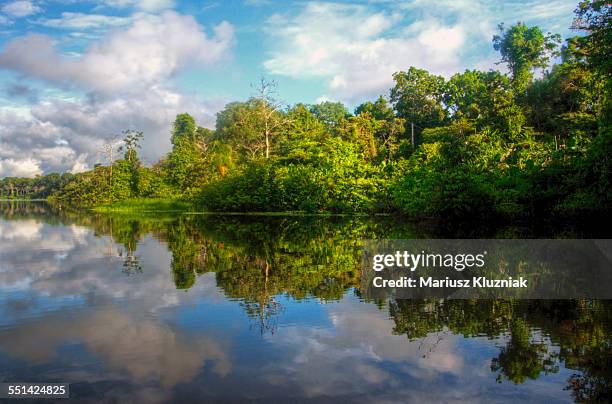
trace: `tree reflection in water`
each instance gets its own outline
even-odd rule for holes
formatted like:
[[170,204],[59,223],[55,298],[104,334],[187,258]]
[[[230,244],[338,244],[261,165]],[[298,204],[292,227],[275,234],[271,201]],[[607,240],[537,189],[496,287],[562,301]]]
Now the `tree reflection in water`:
[[[170,270],[176,288],[188,291],[202,274],[214,272],[217,285],[229,299],[236,299],[260,332],[274,334],[285,309],[281,303],[285,297],[297,300],[314,297],[322,301],[338,300],[350,292],[361,298],[359,278],[362,240],[465,236],[447,233],[439,228],[395,222],[390,218],[328,217],[266,217],[187,215],[160,217],[108,215],[97,215],[87,212],[53,211],[49,213],[33,204],[24,204],[22,209],[13,204],[0,206],[2,217],[8,220],[35,217],[58,223],[77,224],[93,228],[97,234],[109,236],[123,248],[121,269],[130,276],[144,271],[137,252],[140,240],[148,234],[166,244],[172,255]],[[500,383],[522,383],[558,371],[561,365],[575,371],[565,386],[577,401],[612,401],[612,305],[610,301],[584,300],[451,300],[429,299],[398,300],[392,299],[375,301],[363,299],[387,310],[395,325],[389,332],[406,336],[410,341],[429,337],[442,338],[447,332],[472,338],[487,338],[499,341],[499,353],[490,360],[491,374]],[[503,228],[489,233],[485,236],[526,237],[525,228]],[[571,231],[563,231],[564,237],[572,237]],[[429,349],[437,349],[435,342]]]

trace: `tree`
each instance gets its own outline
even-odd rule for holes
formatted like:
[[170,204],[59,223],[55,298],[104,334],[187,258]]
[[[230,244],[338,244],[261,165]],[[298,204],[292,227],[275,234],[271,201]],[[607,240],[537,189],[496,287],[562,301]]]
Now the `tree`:
[[371,114],[367,112],[351,118],[344,124],[339,132],[341,137],[348,142],[358,145],[366,160],[373,160],[377,155],[376,133],[381,129],[381,122],[373,118]]
[[144,135],[142,131],[128,130],[123,132],[124,136],[122,143],[123,143],[119,148],[119,152],[125,151],[124,158],[127,161],[131,164],[136,166],[140,164],[140,162],[137,153],[137,149],[141,148],[140,142],[142,141]]
[[108,163],[109,168],[108,173],[108,190],[109,194],[108,196],[109,202],[113,202],[112,190],[113,184],[113,166],[115,158],[115,152],[117,148],[121,145],[122,141],[118,136],[114,136],[105,142],[102,146],[100,153],[102,153],[106,159]]
[[326,125],[312,113],[306,105],[300,103],[294,106],[287,111],[285,124],[283,126],[279,144],[279,153],[281,158],[287,163],[297,163],[311,161],[320,151],[322,145],[331,135]]
[[175,146],[179,145],[184,142],[187,141],[187,142],[194,141],[197,127],[195,120],[192,116],[186,113],[182,113],[177,115],[173,125],[173,131],[171,137],[171,144]]
[[[609,1],[601,0],[594,0],[592,1],[581,1],[575,11],[576,17],[573,23],[572,29],[585,31],[588,34],[581,40],[581,44],[590,66],[603,83],[602,99],[601,103],[600,126],[603,132],[611,133],[612,119],[612,5]],[[606,145],[610,145],[612,142],[609,138]]]
[[503,24],[498,25],[500,33],[493,36],[493,43],[495,51],[499,51],[502,57],[501,62],[506,63],[512,74],[512,81],[517,94],[522,95],[533,78],[533,69],[538,68],[543,69],[547,67],[551,57],[558,55],[557,49],[561,39],[559,35],[549,33],[544,35],[538,26],[530,27],[520,22],[506,30]]
[[587,53],[590,63],[598,69],[603,74],[609,77],[612,73],[612,4],[606,0],[594,0],[590,1],[581,1],[575,11],[576,17],[573,22],[572,28],[578,30],[586,31],[588,34],[585,39],[585,45],[588,50]]
[[592,209],[596,207],[608,207],[612,205],[612,157],[612,64],[611,60],[612,24],[612,6],[608,0],[581,1],[575,11],[576,17],[573,24],[573,28],[586,32],[586,36],[581,39],[580,44],[587,61],[586,68],[595,76],[602,89],[598,91],[597,124],[598,132],[588,150],[586,158],[580,166],[580,174],[576,182],[585,190],[576,193],[569,205],[577,205],[583,209]]
[[388,162],[394,154],[398,151],[401,139],[400,138],[404,131],[405,120],[401,118],[396,118],[394,112],[389,103],[384,97],[380,96],[374,103],[368,101],[358,106],[355,110],[355,117],[350,118],[351,125],[348,127],[362,128],[355,133],[361,134],[362,144],[364,131],[369,128],[373,135],[372,144],[369,140],[364,143],[374,149],[374,153],[370,152],[371,157],[382,156],[384,160]]
[[325,124],[331,128],[335,127],[347,119],[350,115],[348,111],[345,106],[340,102],[336,102],[324,101],[320,103],[310,106],[311,113],[319,119]]
[[556,65],[540,79],[534,81],[527,91],[526,96],[526,107],[530,125],[540,131],[553,134],[558,148],[561,144],[566,145],[569,139],[580,142],[580,138],[590,139],[597,134],[597,117],[601,104],[602,83],[587,65],[582,44],[582,38],[575,37],[567,40],[567,44],[562,49],[562,63]]
[[217,113],[215,137],[219,141],[230,145],[238,154],[239,159],[245,161],[252,160],[260,156],[265,154],[265,139],[261,136],[258,115],[256,112],[258,102],[253,99],[243,102],[234,102],[227,104],[223,110]]
[[392,120],[395,116],[393,109],[389,104],[388,100],[382,96],[378,96],[380,97],[373,103],[370,101],[361,104],[355,109],[354,114],[359,115],[366,112],[371,114],[375,119],[380,120]]
[[280,105],[276,99],[276,93],[277,83],[274,81],[268,81],[262,77],[257,88],[257,94],[254,100],[256,105],[255,111],[258,116],[258,120],[265,140],[265,157],[269,159],[272,139],[277,133],[284,121],[281,113],[279,113],[280,109]]
[[408,71],[395,73],[393,77],[395,84],[390,93],[390,99],[396,112],[398,117],[404,119],[407,125],[415,125],[418,131],[443,124],[446,120],[446,112],[443,104],[444,90],[444,77],[433,75],[425,70],[410,67]]
[[130,182],[130,187],[133,195],[136,196],[139,192],[139,170],[142,165],[138,156],[137,149],[141,148],[140,142],[142,141],[144,135],[142,131],[126,130],[124,134],[123,144],[119,148],[119,152],[124,151],[124,159],[127,164],[131,175]]
[[167,174],[167,178],[172,186],[179,190],[179,193],[189,193],[195,187],[201,179],[201,175],[195,175],[195,172],[204,161],[208,150],[208,144],[212,136],[212,132],[205,128],[198,127],[193,117],[188,114],[178,114],[174,122],[172,136],[171,135],[172,151],[168,154],[165,164],[165,171]]
[[474,70],[464,72],[453,75],[445,85],[444,103],[452,120],[456,121],[466,119],[475,123],[476,127],[480,129],[487,127],[503,130],[508,130],[503,117],[503,111],[513,105],[513,95],[509,80],[506,76],[496,71],[483,72]]
[[217,114],[216,131],[216,138],[222,141],[230,143],[247,161],[262,156],[269,159],[274,146],[273,142],[280,132],[286,120],[275,97],[277,83],[268,81],[262,78],[257,88],[257,94],[245,102],[234,102],[226,105],[225,109]]

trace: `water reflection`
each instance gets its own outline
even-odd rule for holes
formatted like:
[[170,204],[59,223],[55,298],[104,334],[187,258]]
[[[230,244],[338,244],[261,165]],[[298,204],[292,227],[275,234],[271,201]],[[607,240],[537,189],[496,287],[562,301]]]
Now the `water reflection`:
[[94,355],[112,371],[124,371],[131,379],[141,382],[151,380],[158,380],[163,387],[169,387],[193,378],[200,370],[203,364],[209,361],[213,362],[212,371],[222,376],[229,374],[231,366],[226,350],[222,342],[201,336],[197,337],[179,334],[156,321],[127,313],[116,309],[106,308],[85,313],[75,313],[69,316],[62,314],[49,315],[35,322],[24,324],[17,328],[13,328],[3,333],[0,338],[0,345],[9,352],[12,357],[35,363],[45,363],[56,359],[61,351],[61,346],[70,340],[79,341],[87,351]]
[[[8,381],[69,381],[73,396],[81,400],[156,401],[206,399],[389,401],[505,401],[518,398],[533,401],[607,401],[612,390],[612,309],[609,301],[408,300],[372,301],[361,298],[359,277],[360,241],[365,238],[402,238],[448,236],[443,228],[397,222],[391,218],[254,217],[186,215],[162,217],[108,216],[54,209],[43,204],[0,204],[0,357],[1,379]],[[515,230],[504,228],[493,234],[513,235]]]

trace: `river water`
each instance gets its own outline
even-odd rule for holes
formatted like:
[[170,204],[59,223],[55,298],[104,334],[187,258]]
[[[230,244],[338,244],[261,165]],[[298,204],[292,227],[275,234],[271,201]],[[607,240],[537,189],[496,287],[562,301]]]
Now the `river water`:
[[[204,402],[208,401],[355,402],[562,402],[609,399],[612,386],[612,305],[610,301],[579,300],[550,301],[466,300],[366,300],[359,291],[360,244],[362,239],[458,236],[431,224],[399,223],[392,218],[339,217],[172,215],[105,215],[59,210],[42,203],[5,203],[0,203],[0,382],[68,382],[72,399],[79,402]],[[529,227],[486,229],[468,225],[472,236],[502,237],[575,236],[576,229],[563,229],[552,235]]]

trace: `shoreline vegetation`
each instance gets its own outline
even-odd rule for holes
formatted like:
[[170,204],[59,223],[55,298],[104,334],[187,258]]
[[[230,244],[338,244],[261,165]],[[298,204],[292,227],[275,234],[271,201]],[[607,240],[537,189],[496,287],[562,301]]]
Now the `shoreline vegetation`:
[[145,212],[188,212],[193,206],[187,202],[173,199],[149,198],[151,199],[138,198],[140,199],[128,199],[110,204],[92,207],[91,210],[101,213],[122,213]]
[[[197,210],[195,206],[191,203],[175,199],[166,199],[158,198],[144,199],[129,199],[107,205],[103,205],[90,208],[93,211],[99,213],[146,213],[150,212],[161,213],[181,213],[193,215],[215,215],[238,216],[316,216],[320,217],[335,216],[388,216],[388,213],[379,213],[371,214],[355,212],[351,213],[334,213],[328,212],[310,213],[306,211],[290,211],[268,212],[225,212],[205,211]],[[18,201],[46,201],[41,199],[37,200],[32,200],[22,199]]]
[[561,40],[559,35],[541,32],[540,28],[519,23],[509,27],[500,26],[499,33],[493,37],[493,45],[509,72],[466,70],[447,79],[414,67],[393,74],[394,85],[386,96],[360,104],[352,113],[340,102],[284,106],[277,100],[275,83],[261,79],[257,94],[244,102],[230,102],[217,115],[215,130],[200,127],[189,113],[177,115],[170,136],[172,150],[153,166],[144,166],[138,154],[144,134],[136,130],[125,130],[122,140],[106,141],[107,161],[84,173],[54,173],[34,178],[3,178],[0,182],[0,198],[46,199],[54,204],[91,209],[97,212],[209,212],[265,214],[389,214],[413,218],[469,218],[481,220],[526,220],[537,217],[588,218],[612,211],[612,87],[610,58],[612,7],[605,1],[581,2],[577,7],[573,26],[581,35]]

